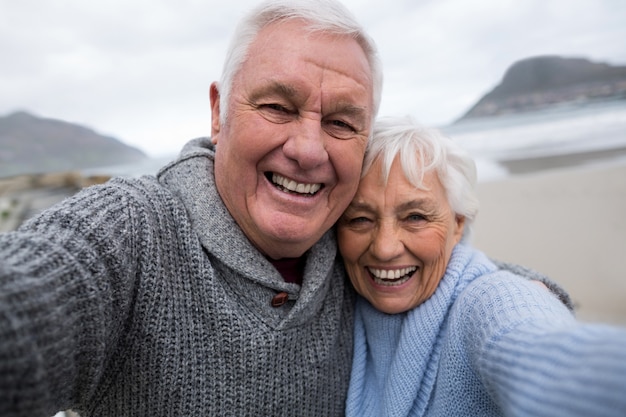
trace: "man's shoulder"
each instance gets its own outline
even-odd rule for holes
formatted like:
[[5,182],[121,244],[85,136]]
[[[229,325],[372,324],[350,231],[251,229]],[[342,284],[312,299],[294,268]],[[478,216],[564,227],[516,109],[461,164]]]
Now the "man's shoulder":
[[213,162],[215,154],[215,146],[209,137],[200,137],[187,142],[177,157],[169,163],[163,166],[158,172],[156,176],[158,182],[169,188],[181,182],[185,183],[190,180],[194,180],[206,177],[208,172],[212,172]]
[[159,182],[154,175],[146,175],[139,177],[115,177],[105,183],[87,187],[66,201],[60,206],[74,207],[77,215],[81,213],[92,213],[94,217],[95,213],[115,211],[121,216],[144,217],[161,217],[167,213],[173,212],[172,207],[180,204],[177,198],[169,189]]
[[109,193],[120,198],[128,198],[133,199],[139,202],[148,199],[156,197],[160,194],[167,191],[154,175],[144,175],[140,177],[115,177],[106,183],[92,187],[86,190],[98,194],[102,194]]
[[543,283],[551,293],[557,297],[568,309],[573,311],[574,306],[570,296],[567,291],[551,278],[531,268],[524,266],[508,262],[504,262],[492,259],[492,262],[502,271],[507,271],[517,276],[531,281]]

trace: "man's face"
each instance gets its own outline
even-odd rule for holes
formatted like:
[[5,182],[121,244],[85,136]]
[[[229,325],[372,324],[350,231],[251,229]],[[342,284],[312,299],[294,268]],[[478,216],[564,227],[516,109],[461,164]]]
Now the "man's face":
[[214,85],[211,92],[212,112],[212,137],[216,144],[215,174],[217,188],[228,210],[247,236],[260,251],[274,259],[301,256],[332,226],[352,199],[358,185],[364,150],[371,126],[373,102],[371,70],[365,54],[357,42],[350,37],[306,32],[301,21],[275,23],[262,30],[250,48],[248,58],[234,79],[230,97],[228,119],[223,127],[219,125],[219,97]]

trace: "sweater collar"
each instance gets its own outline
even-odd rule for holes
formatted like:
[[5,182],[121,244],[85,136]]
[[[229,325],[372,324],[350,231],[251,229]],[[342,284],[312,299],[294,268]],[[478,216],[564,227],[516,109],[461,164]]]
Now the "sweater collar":
[[[250,242],[230,215],[216,189],[214,178],[214,162],[215,148],[209,138],[199,138],[191,141],[184,147],[179,158],[162,169],[158,175],[159,181],[180,198],[186,209],[195,233],[209,256],[224,264],[225,267],[242,275],[247,279],[279,292],[287,292],[290,299],[298,299],[301,305],[293,308],[292,313],[306,308],[316,310],[315,303],[321,303],[325,296],[336,256],[336,245],[333,231],[329,231],[306,254],[307,258],[302,286],[286,282],[277,270]],[[302,320],[306,320],[309,315],[301,312]]]
[[395,315],[388,315],[377,310],[363,298],[359,298],[355,322],[355,348],[353,368],[347,410],[349,415],[399,415],[423,415],[426,408],[435,382],[441,349],[441,340],[447,326],[446,318],[451,307],[459,294],[471,280],[475,278],[474,274],[465,273],[474,253],[470,248],[458,244],[453,252],[445,274],[433,296],[419,306],[408,312]]

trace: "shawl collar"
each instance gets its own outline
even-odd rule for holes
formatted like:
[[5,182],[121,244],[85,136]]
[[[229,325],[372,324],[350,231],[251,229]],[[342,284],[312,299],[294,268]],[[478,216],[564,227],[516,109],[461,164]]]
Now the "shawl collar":
[[[242,275],[249,282],[227,283],[251,303],[257,303],[260,310],[269,301],[259,298],[257,294],[251,291],[250,283],[254,282],[277,292],[284,291],[288,293],[290,299],[299,300],[286,319],[292,325],[298,325],[300,321],[305,321],[318,311],[326,295],[331,279],[336,253],[336,242],[332,231],[327,232],[313,248],[308,251],[302,288],[295,283],[286,283],[271,263],[252,245],[226,208],[215,186],[213,163],[215,154],[214,147],[209,138],[199,138],[191,141],[184,147],[178,159],[164,167],[158,174],[159,181],[167,187],[181,199],[187,211],[198,239],[211,258],[223,264],[228,269]],[[309,314],[303,314],[303,310],[309,310]]]

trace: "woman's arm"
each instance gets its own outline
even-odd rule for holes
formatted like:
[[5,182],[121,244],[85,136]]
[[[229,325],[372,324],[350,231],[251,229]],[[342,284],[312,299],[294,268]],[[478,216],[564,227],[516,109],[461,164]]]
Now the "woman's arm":
[[626,416],[626,329],[596,324],[587,324],[576,321],[563,304],[551,294],[533,283],[504,272],[500,272],[488,277],[484,277],[471,284],[459,298],[466,315],[463,321],[466,331],[465,343],[471,365],[488,391],[508,416],[526,415],[539,416]]

